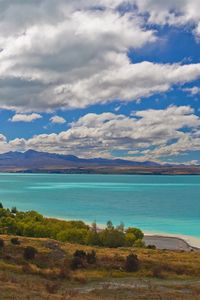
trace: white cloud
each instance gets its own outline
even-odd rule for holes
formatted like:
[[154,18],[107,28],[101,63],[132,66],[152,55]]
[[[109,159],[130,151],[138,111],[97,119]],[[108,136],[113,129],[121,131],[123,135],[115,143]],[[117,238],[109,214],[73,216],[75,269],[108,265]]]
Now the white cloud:
[[52,123],[61,124],[67,123],[66,122],[66,120],[62,117],[56,115],[56,116],[51,117],[50,120]]
[[[71,124],[71,128],[65,131],[58,133],[36,135],[28,139],[15,139],[7,142],[4,138],[2,142],[4,146],[0,148],[4,150],[9,148],[13,150],[24,151],[28,149],[34,149],[39,151],[43,151],[77,155],[81,157],[112,157],[112,151],[118,150],[127,153],[126,158],[143,161],[146,160],[160,160],[162,157],[175,155],[189,151],[200,150],[200,118],[196,115],[191,107],[187,106],[171,106],[162,110],[152,110],[138,111],[130,117],[120,114],[109,113],[95,114],[91,113],[84,116],[75,122]],[[185,130],[187,128],[190,130]]]
[[[179,26],[193,22],[197,32],[200,18],[198,12],[199,2],[194,0],[172,1],[135,0],[129,1],[129,4],[137,4],[138,8],[120,13],[117,5],[125,5],[125,1],[97,0],[74,1],[70,0],[59,1],[55,0],[44,0],[38,1],[36,6],[35,1],[23,1],[2,0],[0,5],[0,108],[13,109],[18,112],[47,111],[53,111],[59,108],[82,108],[97,103],[103,103],[117,99],[124,101],[132,101],[154,94],[168,91],[175,85],[190,82],[200,77],[200,64],[183,65],[175,64],[156,64],[148,62],[132,63],[128,60],[127,52],[131,49],[142,47],[157,40],[156,31],[149,29],[146,23],[167,24]],[[143,12],[148,20],[142,16]]]
[[30,122],[34,121],[38,119],[41,119],[42,117],[41,115],[36,113],[31,113],[33,114],[16,114],[13,116],[12,117],[10,120],[12,122]]
[[195,28],[193,32],[198,36],[200,32],[199,27],[200,29],[200,16],[199,14],[200,4],[199,0],[170,0],[166,1],[160,0],[136,0],[134,1],[130,1],[137,4],[140,13],[148,13],[148,22],[155,24],[164,25],[169,24],[167,25],[183,26],[187,25],[191,27],[191,28]]

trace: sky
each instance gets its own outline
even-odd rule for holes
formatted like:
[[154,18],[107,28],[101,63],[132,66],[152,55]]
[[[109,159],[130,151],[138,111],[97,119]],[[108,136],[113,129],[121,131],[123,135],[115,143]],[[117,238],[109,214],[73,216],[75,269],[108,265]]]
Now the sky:
[[137,161],[153,161],[164,163],[200,164],[200,0],[132,0],[128,1],[116,0],[0,0],[0,152],[33,150],[64,154],[71,154],[86,158],[90,157],[121,158]]

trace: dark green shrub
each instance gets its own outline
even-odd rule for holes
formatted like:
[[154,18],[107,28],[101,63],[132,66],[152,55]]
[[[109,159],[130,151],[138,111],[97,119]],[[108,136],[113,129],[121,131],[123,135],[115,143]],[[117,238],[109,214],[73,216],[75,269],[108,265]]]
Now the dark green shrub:
[[0,239],[0,250],[4,248],[4,240],[2,239]]
[[11,209],[11,213],[16,214],[17,212],[17,208],[16,207],[12,207]]
[[0,209],[3,209],[3,205],[0,201]]
[[155,250],[156,248],[156,246],[154,245],[147,245],[146,248],[149,249]]
[[100,232],[99,235],[101,243],[102,246],[107,247],[114,248],[121,247],[125,245],[125,236],[123,232],[119,231],[116,229],[107,229],[106,227],[106,229]]
[[74,256],[71,262],[70,266],[72,270],[74,270],[85,267],[85,260],[77,256]]
[[37,254],[37,251],[34,247],[28,246],[24,249],[24,257],[26,260],[30,260],[34,259],[36,254]]
[[86,259],[88,264],[95,264],[96,262],[96,253],[93,249],[92,251],[87,253],[86,255]]
[[10,240],[13,245],[20,245],[21,243],[19,239],[15,237],[14,238],[10,238],[12,239]]
[[87,245],[100,246],[101,244],[100,240],[99,235],[97,232],[93,231],[89,231],[86,237],[86,243]]
[[139,267],[139,261],[137,255],[133,254],[131,254],[127,256],[125,263],[125,270],[128,272],[134,272],[138,271]]
[[85,259],[87,254],[86,253],[85,251],[81,250],[76,250],[73,255],[74,257],[78,257],[82,259]]

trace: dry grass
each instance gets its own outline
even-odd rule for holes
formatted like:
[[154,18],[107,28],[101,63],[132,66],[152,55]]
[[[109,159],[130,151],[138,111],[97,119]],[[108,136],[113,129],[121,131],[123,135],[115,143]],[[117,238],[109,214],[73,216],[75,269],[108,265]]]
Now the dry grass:
[[[40,239],[20,237],[21,245],[11,245],[10,240],[11,236],[1,236],[5,242],[5,247],[0,259],[0,300],[11,299],[17,300],[34,299],[47,299],[102,300],[121,299],[125,300],[134,299],[146,299],[150,300],[163,299],[169,300],[184,299],[200,299],[200,252],[189,252],[140,249],[134,249],[134,253],[138,255],[140,262],[140,270],[135,273],[128,273],[122,270],[125,258],[130,253],[130,249],[110,249],[55,242],[58,244],[59,251],[50,249],[47,246],[48,239]],[[69,270],[69,261],[72,255],[78,248],[87,251],[95,250],[97,254],[97,265],[74,271]],[[38,250],[38,254],[33,261],[27,262],[23,259],[23,249],[27,246],[33,246]]]

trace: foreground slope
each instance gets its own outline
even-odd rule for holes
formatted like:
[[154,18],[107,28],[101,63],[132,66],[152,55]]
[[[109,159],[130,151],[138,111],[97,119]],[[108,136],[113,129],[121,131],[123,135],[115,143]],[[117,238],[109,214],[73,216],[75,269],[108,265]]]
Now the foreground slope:
[[[11,243],[12,236],[4,235],[0,235],[4,242],[4,248],[0,256],[0,291],[1,299],[15,299],[19,300],[32,299],[75,299],[86,300],[137,299],[146,299],[150,300],[163,299],[194,299],[199,299],[200,287],[200,252],[169,251],[165,250],[137,249],[123,248],[113,249],[107,248],[86,246],[77,244],[63,243],[54,240],[34,238],[18,237],[19,245]],[[70,269],[69,262],[72,258],[75,250],[89,251],[94,250],[98,259],[95,263],[74,269]],[[132,252],[138,256],[140,263],[140,267],[138,271],[132,273],[123,270],[122,266],[125,259]],[[23,257],[24,250],[27,246],[32,247],[38,251],[34,259],[28,260]]]

